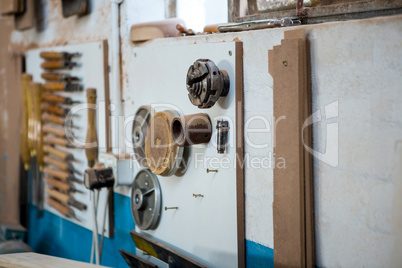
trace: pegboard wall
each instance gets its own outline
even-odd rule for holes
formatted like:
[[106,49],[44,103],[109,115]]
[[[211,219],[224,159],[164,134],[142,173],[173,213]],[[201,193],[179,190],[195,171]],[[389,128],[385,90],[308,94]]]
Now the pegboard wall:
[[[162,193],[162,208],[178,206],[177,210],[162,210],[160,221],[156,229],[143,231],[154,239],[167,243],[197,259],[200,262],[210,267],[235,267],[243,265],[244,258],[244,231],[244,213],[243,185],[243,169],[237,165],[236,153],[242,154],[242,141],[243,137],[242,68],[242,49],[241,42],[227,42],[196,45],[134,48],[134,66],[129,73],[134,82],[124,96],[125,102],[124,110],[126,117],[134,115],[140,106],[149,105],[157,112],[168,110],[175,110],[181,115],[200,113],[207,113],[212,121],[213,133],[209,143],[189,147],[189,159],[186,172],[181,176],[158,177]],[[186,87],[186,77],[188,69],[198,59],[211,59],[220,70],[227,70],[230,80],[230,89],[227,97],[221,97],[215,105],[208,109],[201,109],[191,104]],[[224,154],[217,154],[217,137],[216,124],[221,118],[229,121],[229,131],[227,149]],[[132,139],[131,127],[125,127],[126,140]],[[206,173],[208,169],[217,169],[218,173]],[[203,198],[195,198],[192,194],[203,194]],[[135,176],[141,168],[136,165]],[[126,148],[127,152],[133,152],[133,148]]]
[[[83,87],[83,91],[77,92],[57,92],[56,94],[71,98],[74,101],[80,102],[71,106],[64,106],[70,108],[74,115],[72,120],[75,127],[72,131],[76,140],[80,143],[85,143],[86,136],[88,125],[88,110],[86,94],[86,88],[95,88],[97,94],[96,105],[96,123],[99,152],[107,152],[107,141],[109,136],[107,127],[109,116],[106,107],[109,102],[107,77],[108,73],[104,74],[107,64],[107,45],[105,41],[96,42],[63,46],[51,47],[29,50],[26,54],[26,72],[33,76],[33,81],[43,83],[46,81],[41,78],[41,73],[46,72],[40,66],[44,60],[40,56],[41,51],[47,51],[77,53],[82,55],[71,59],[79,64],[71,69],[57,70],[58,73],[64,73],[80,78],[79,82]],[[87,209],[83,211],[71,207],[77,217],[80,221],[71,218],[67,218],[62,215],[56,210],[45,202],[43,207],[47,210],[57,215],[84,227],[91,230],[93,225],[92,209],[89,190],[85,188],[83,184],[78,183],[74,183],[74,187],[83,192],[81,193],[71,193],[74,199],[87,205]],[[75,160],[71,162],[76,170],[83,174],[88,166],[84,148],[65,148],[55,145],[56,148],[73,154]],[[107,190],[102,189],[99,196],[98,226],[102,226],[102,220],[104,213],[104,209],[107,198]],[[105,230],[105,236],[110,237],[109,222],[107,219]],[[83,181],[83,176],[75,175],[77,179]]]

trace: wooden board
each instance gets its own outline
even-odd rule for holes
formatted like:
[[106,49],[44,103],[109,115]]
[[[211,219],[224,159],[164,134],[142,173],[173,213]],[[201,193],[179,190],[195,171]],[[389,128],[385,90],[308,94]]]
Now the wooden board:
[[34,253],[15,253],[13,254],[6,254],[0,255],[0,266],[3,267],[26,268],[51,268],[55,267],[64,268],[68,268],[72,267],[77,268],[85,268],[106,267],[77,261],[74,261],[62,258],[45,255]]
[[[41,74],[44,70],[39,67],[43,60],[39,55],[41,51],[53,51],[80,52],[82,56],[73,59],[81,65],[70,70],[63,70],[60,72],[69,73],[82,79],[82,84],[85,91],[70,93],[66,92],[56,93],[61,95],[71,97],[73,100],[81,102],[72,106],[70,110],[79,116],[73,118],[73,124],[79,128],[72,131],[79,142],[85,142],[88,123],[87,120],[88,113],[86,103],[86,88],[95,88],[97,91],[97,100],[96,121],[99,152],[106,152],[110,147],[110,128],[109,126],[110,112],[107,108],[109,104],[109,94],[107,50],[107,41],[94,42],[79,44],[29,50],[26,55],[26,63],[27,73],[32,74],[34,82],[46,82],[41,78]],[[74,209],[75,214],[83,221],[80,222],[70,218],[65,218],[88,229],[92,230],[92,219],[90,196],[89,191],[81,184],[74,183],[75,187],[85,193],[74,193],[73,197],[77,200],[87,205],[87,211],[81,211]],[[59,149],[72,153],[77,161],[73,162],[74,168],[84,174],[85,170],[88,166],[84,149],[66,149],[56,146]],[[107,195],[107,190],[102,188],[100,196],[98,215],[98,226],[102,226],[102,221]],[[113,234],[112,230],[109,226],[112,222],[113,217],[109,217],[109,221],[107,221],[105,235],[109,236]],[[45,203],[45,209],[60,216],[62,215]],[[79,177],[76,173],[75,175],[78,179],[83,180],[83,176]]]
[[0,222],[18,224],[20,223],[19,191],[20,181],[19,170],[20,166],[19,145],[20,118],[21,98],[20,80],[21,70],[21,58],[17,56],[10,50],[11,36],[14,26],[14,21],[12,16],[0,17],[0,29],[2,36],[0,40],[0,77],[0,106],[2,111],[0,119]]
[[282,41],[280,46],[276,46],[268,52],[269,64],[269,71],[274,79],[274,116],[277,120],[282,116],[286,116],[276,127],[274,140],[275,144],[274,152],[277,157],[283,157],[286,161],[286,169],[274,168],[274,200],[273,207],[274,229],[274,263],[276,267],[314,267],[314,235],[313,212],[313,193],[311,161],[311,157],[304,148],[304,144],[310,146],[311,138],[311,132],[308,127],[303,130],[303,124],[307,118],[310,110],[307,75],[308,59],[305,34],[303,30],[285,33],[285,37]]
[[[156,112],[169,109],[178,110],[181,115],[193,114],[202,112],[208,114],[212,121],[213,133],[209,144],[191,146],[189,164],[186,172],[183,176],[158,177],[162,191],[162,207],[179,206],[178,210],[162,211],[160,222],[156,230],[144,231],[157,241],[168,243],[197,257],[199,262],[210,267],[245,267],[244,204],[244,166],[241,165],[243,158],[243,50],[242,42],[223,42],[209,44],[134,48],[134,63],[129,75],[133,82],[131,88],[124,93],[124,111],[126,118],[134,115],[140,106],[152,104]],[[211,109],[200,109],[189,102],[186,87],[186,77],[188,69],[199,58],[213,60],[219,69],[228,71],[230,79],[230,88],[228,96],[220,99]],[[216,121],[223,118],[229,121],[229,140],[227,152],[223,155],[217,154],[216,143]],[[226,158],[229,162],[229,168],[218,167],[218,173],[207,173],[206,168],[215,169],[211,159],[219,161]],[[131,136],[131,124],[126,127],[125,134],[128,140]],[[202,199],[193,197],[193,193],[205,195]],[[135,176],[140,168],[134,165]],[[132,152],[133,148],[126,148],[127,152]]]

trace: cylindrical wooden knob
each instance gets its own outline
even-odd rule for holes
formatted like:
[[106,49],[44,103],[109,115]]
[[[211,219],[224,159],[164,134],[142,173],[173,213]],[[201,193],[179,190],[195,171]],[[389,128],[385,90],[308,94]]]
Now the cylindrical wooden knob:
[[[93,167],[98,156],[98,144],[96,128],[96,116],[95,109],[89,107],[88,112],[88,126],[86,138],[86,144],[87,148],[85,149],[86,155],[88,161],[88,165],[89,167]],[[88,104],[91,104],[96,105],[96,89],[92,88],[88,88],[87,91],[87,100]]]

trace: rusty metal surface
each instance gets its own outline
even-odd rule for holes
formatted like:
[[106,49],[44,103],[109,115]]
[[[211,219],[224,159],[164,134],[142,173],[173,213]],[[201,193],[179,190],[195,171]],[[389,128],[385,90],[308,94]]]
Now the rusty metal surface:
[[210,119],[208,115],[203,113],[198,113],[189,115],[177,117],[174,118],[171,128],[172,135],[175,143],[180,147],[188,146],[196,144],[207,143],[210,141],[212,133],[212,125]]
[[194,62],[188,70],[186,79],[188,94],[190,100],[193,105],[198,106],[198,108],[203,109],[212,107],[221,96],[226,96],[229,91],[230,82],[228,74],[225,70],[221,70],[216,66],[214,62],[208,59],[199,59]]

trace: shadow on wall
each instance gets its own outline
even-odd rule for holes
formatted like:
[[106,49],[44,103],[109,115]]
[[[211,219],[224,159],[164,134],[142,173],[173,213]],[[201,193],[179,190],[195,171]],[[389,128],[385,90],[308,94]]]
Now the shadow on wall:
[[274,251],[270,248],[254,242],[252,241],[246,240],[246,263],[247,267],[253,267],[251,268],[259,267],[270,268],[274,268],[274,264],[273,260],[274,256]]

